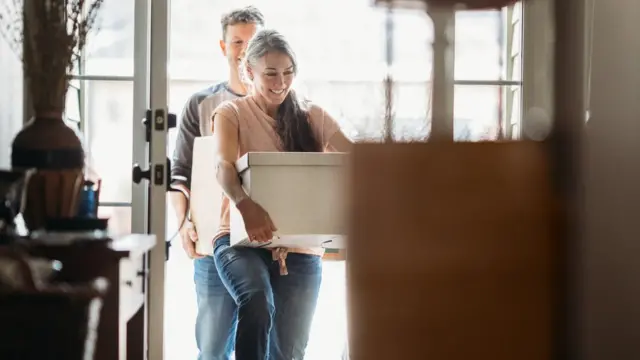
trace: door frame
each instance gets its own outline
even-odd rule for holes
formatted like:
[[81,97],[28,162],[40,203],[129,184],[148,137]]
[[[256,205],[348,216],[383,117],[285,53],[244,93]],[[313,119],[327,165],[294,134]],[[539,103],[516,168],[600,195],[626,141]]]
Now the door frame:
[[[132,122],[133,140],[133,164],[147,165],[150,172],[149,181],[138,184],[132,184],[131,229],[133,233],[146,233],[156,235],[156,244],[145,257],[145,271],[148,277],[147,305],[145,309],[145,341],[147,345],[147,358],[151,360],[164,360],[164,303],[166,259],[166,196],[170,169],[167,159],[168,103],[168,76],[170,0],[136,0],[134,8],[134,117]],[[145,128],[142,122],[147,114],[148,109],[151,115]],[[147,127],[150,135],[147,142]]]

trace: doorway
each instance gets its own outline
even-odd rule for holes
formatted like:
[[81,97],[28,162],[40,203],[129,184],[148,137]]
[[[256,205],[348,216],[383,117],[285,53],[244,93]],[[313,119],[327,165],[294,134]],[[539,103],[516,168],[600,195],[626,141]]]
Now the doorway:
[[[321,2],[307,0],[257,1],[250,2],[264,13],[269,27],[276,28],[287,36],[298,56],[301,70],[296,87],[313,101],[320,104],[337,119],[347,135],[355,139],[381,137],[383,124],[385,57],[385,38],[386,10],[373,8],[371,0],[329,0]],[[83,132],[90,157],[89,166],[104,180],[99,215],[110,217],[110,229],[115,235],[143,230],[147,215],[143,207],[133,204],[143,199],[138,188],[131,186],[131,164],[140,160],[144,135],[140,124],[142,106],[133,101],[149,95],[138,94],[134,72],[137,57],[149,56],[134,47],[134,40],[143,27],[136,26],[136,8],[149,0],[110,0],[105,3],[99,19],[100,31],[91,37],[68,94],[69,111],[69,121],[76,121]],[[471,141],[495,138],[501,131],[508,137],[517,136],[520,122],[520,111],[521,7],[517,5],[500,11],[458,12],[455,21],[455,134],[459,141]],[[168,108],[171,113],[180,114],[190,95],[224,78],[227,70],[217,44],[221,32],[218,17],[233,8],[249,5],[247,1],[170,0],[169,58],[168,69]],[[394,132],[397,138],[421,139],[428,136],[430,116],[428,99],[430,95],[432,25],[430,19],[420,11],[396,11],[391,15],[394,20],[394,65],[396,118]],[[176,237],[170,250],[165,272],[164,333],[165,360],[196,359],[194,332],[196,306],[192,262],[185,256]],[[318,307],[313,326],[307,360],[340,360],[347,342],[344,262],[326,262]],[[177,226],[170,204],[166,201],[166,238],[177,234]],[[175,129],[167,137],[167,155],[172,154],[175,141]],[[113,139],[118,139],[118,146],[113,146]]]

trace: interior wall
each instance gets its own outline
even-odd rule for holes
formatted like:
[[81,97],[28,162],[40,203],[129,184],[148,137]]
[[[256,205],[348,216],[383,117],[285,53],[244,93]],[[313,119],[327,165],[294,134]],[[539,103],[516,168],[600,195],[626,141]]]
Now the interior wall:
[[12,51],[6,40],[0,36],[0,142],[0,168],[10,168],[10,153],[11,141],[20,128],[23,120],[23,107],[22,98],[23,90],[22,69],[20,61],[16,53]]
[[640,359],[640,244],[640,35],[640,1],[623,1],[595,0],[590,104],[591,116],[587,128],[584,183],[586,212],[585,217],[583,260],[582,266],[584,270],[583,297],[581,308],[583,332],[582,336],[583,360],[611,360]]

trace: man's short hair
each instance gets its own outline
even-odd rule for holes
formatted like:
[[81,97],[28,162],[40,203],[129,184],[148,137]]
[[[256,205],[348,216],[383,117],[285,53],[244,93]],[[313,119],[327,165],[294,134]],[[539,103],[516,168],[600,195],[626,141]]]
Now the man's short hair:
[[222,37],[225,41],[228,27],[234,25],[241,23],[248,24],[255,24],[260,26],[264,26],[264,17],[260,10],[253,6],[249,6],[237,9],[223,15],[221,19],[222,33]]

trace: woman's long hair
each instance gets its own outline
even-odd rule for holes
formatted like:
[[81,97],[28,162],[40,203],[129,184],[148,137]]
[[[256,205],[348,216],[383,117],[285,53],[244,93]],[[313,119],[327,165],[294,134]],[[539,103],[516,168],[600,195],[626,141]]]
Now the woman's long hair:
[[[289,90],[288,94],[283,102],[279,107],[276,116],[276,123],[275,130],[279,137],[284,151],[291,152],[318,152],[322,150],[319,142],[310,125],[308,118],[309,114],[306,107],[293,90]],[[256,64],[258,60],[270,52],[278,52],[286,55],[291,59],[294,74],[297,74],[297,63],[295,54],[287,41],[281,34],[274,30],[265,29],[258,32],[249,43],[245,55],[245,61],[250,66]]]

